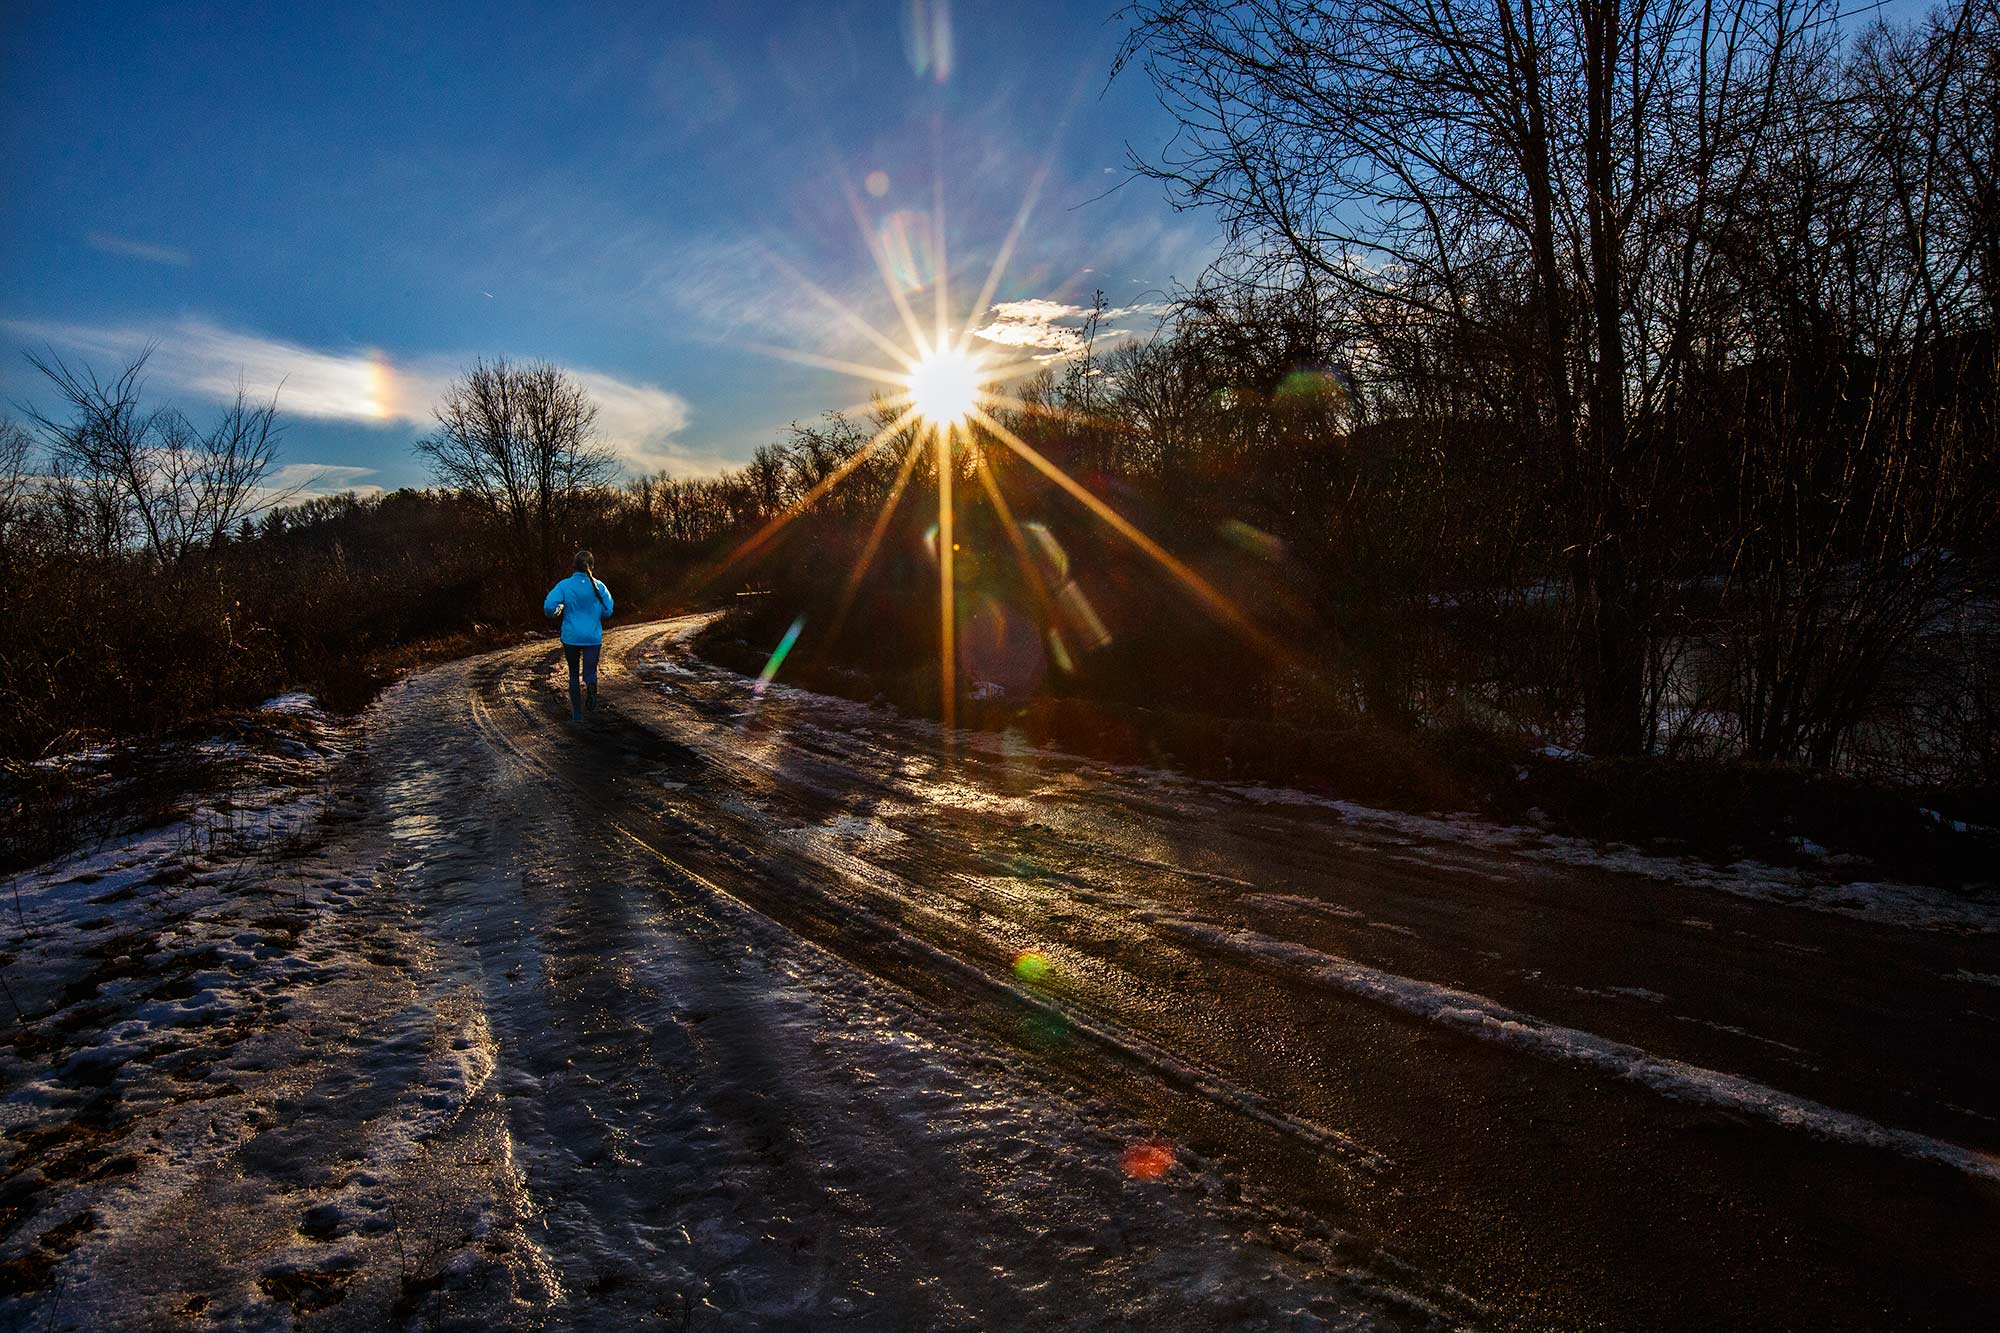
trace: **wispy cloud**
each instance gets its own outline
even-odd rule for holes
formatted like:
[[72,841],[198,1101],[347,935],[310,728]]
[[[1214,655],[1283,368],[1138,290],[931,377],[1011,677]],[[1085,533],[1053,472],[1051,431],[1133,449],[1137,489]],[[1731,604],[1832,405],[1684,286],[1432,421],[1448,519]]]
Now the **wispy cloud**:
[[10,320],[3,327],[21,341],[51,345],[60,353],[121,362],[150,349],[145,376],[153,388],[215,401],[232,401],[239,389],[255,400],[277,397],[283,412],[316,419],[365,422],[415,421],[428,404],[416,394],[405,393],[386,357],[376,352],[329,353],[257,335],[229,330],[193,317],[166,324],[91,325]]
[[672,41],[654,65],[649,82],[658,106],[682,134],[691,137],[726,122],[741,103],[736,81],[712,43],[698,38]]
[[[276,399],[282,413],[320,420],[382,425],[428,426],[433,405],[470,358],[429,357],[400,363],[375,348],[332,353],[188,318],[171,323],[104,326],[7,320],[1,327],[23,342],[47,344],[66,354],[119,362],[151,348],[145,374],[152,388],[213,401],[231,401],[240,390],[253,399]],[[673,391],[588,370],[572,371],[599,405],[599,429],[604,443],[635,473],[667,466],[677,470],[712,471],[722,464],[680,450],[673,439],[692,419],[688,402]]]
[[601,436],[631,471],[644,475],[666,467],[677,474],[720,471],[722,463],[701,458],[680,447],[674,438],[689,425],[692,415],[688,402],[678,395],[648,384],[632,384],[597,372],[581,371],[575,375],[599,407],[598,426]]
[[[687,336],[727,345],[760,342],[839,356],[865,355],[866,360],[882,359],[857,323],[897,336],[901,331],[893,305],[874,269],[847,268],[830,275],[808,260],[781,254],[776,246],[754,237],[711,237],[676,245],[669,260],[655,260],[641,276],[633,294],[662,302]],[[847,310],[852,319],[833,312]]]
[[361,494],[375,494],[382,488],[361,479],[377,475],[378,470],[368,467],[311,462],[296,462],[274,469],[267,477],[267,483],[273,490],[308,495],[334,494],[351,491]]
[[86,237],[86,244],[101,252],[150,263],[180,267],[188,267],[193,259],[185,250],[131,239],[100,231],[90,231]]
[[272,470],[253,496],[253,507],[260,509],[296,504],[317,498],[350,492],[363,497],[380,494],[384,490],[380,485],[363,479],[377,475],[377,468],[312,462],[288,463]]
[[[1087,307],[1039,297],[998,303],[988,310],[989,322],[975,331],[975,336],[993,344],[1026,352],[1038,361],[1056,361],[1080,354],[1085,347],[1085,332],[1093,312]],[[1095,337],[1104,340],[1134,336],[1144,330],[1133,326],[1135,322],[1159,318],[1171,312],[1171,305],[1151,303],[1109,308],[1099,315]]]

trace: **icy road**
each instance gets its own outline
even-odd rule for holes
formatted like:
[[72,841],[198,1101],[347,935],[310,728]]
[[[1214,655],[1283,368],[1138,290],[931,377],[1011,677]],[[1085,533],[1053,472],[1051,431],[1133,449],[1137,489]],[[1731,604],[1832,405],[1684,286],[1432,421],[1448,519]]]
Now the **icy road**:
[[[342,782],[359,796],[329,842],[249,895],[208,867],[121,952],[94,996],[111,1036],[80,1050],[50,1035],[52,1071],[10,1087],[5,1128],[16,1147],[4,1317],[23,1326],[950,1329],[1991,1327],[2000,1293],[2000,909],[1889,884],[1806,888],[1789,872],[1666,860],[1458,818],[1394,815],[1275,789],[1212,785],[966,736],[945,756],[935,729],[874,709],[752,682],[689,658],[690,618],[616,631],[604,651],[605,712],[582,730],[567,726],[554,648],[529,645],[431,671],[389,691],[368,715]],[[49,880],[33,900],[56,914],[66,882]]]

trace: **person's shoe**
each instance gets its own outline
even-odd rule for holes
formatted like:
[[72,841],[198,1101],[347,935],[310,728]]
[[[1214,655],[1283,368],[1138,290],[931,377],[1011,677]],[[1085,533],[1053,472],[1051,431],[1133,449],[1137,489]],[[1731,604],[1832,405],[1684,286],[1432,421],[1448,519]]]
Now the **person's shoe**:
[[597,687],[593,684],[587,688],[585,703],[586,712],[594,712],[598,706],[598,698]]

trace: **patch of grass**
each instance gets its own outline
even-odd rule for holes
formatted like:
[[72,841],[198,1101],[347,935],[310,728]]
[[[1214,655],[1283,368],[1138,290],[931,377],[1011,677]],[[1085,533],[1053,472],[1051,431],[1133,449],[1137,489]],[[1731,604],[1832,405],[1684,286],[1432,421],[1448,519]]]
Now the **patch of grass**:
[[323,1269],[305,1269],[264,1276],[258,1279],[257,1286],[266,1297],[288,1305],[295,1317],[331,1307],[345,1298],[347,1286],[354,1280],[354,1272]]

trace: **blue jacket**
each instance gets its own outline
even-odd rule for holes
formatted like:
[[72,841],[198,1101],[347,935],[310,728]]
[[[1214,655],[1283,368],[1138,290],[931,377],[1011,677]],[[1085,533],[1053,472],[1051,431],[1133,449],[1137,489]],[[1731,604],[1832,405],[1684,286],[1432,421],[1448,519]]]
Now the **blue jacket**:
[[613,603],[609,590],[603,583],[580,571],[555,584],[545,599],[544,613],[548,616],[562,615],[561,640],[566,645],[593,646],[602,644],[602,621],[612,613]]

